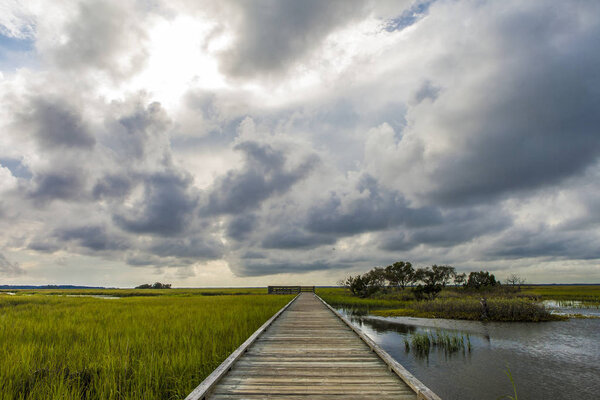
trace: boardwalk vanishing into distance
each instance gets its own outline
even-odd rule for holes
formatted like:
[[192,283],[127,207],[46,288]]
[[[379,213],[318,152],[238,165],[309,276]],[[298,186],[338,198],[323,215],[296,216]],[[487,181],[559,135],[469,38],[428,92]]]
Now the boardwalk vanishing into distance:
[[313,293],[301,293],[268,321],[256,332],[188,396],[186,400],[277,399],[349,399],[389,399],[404,400],[413,399],[440,400],[437,396],[415,378],[372,341]]

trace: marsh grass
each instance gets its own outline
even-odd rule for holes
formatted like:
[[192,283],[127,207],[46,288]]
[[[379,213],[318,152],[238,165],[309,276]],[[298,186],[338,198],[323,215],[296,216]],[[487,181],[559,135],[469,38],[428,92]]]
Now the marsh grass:
[[509,378],[512,388],[513,391],[512,395],[505,395],[498,398],[497,400],[507,399],[508,400],[518,400],[518,397],[516,385],[509,367],[510,366],[506,365],[505,375]]
[[183,288],[181,289],[22,289],[0,290],[0,294],[12,292],[18,295],[32,295],[71,296],[101,296],[124,297],[149,297],[158,296],[179,297],[202,296],[229,295],[268,294],[266,288]]
[[30,296],[0,296],[0,399],[182,399],[266,320],[290,300],[293,296],[238,295],[223,295],[207,296],[190,294],[182,295],[136,296],[113,300],[83,297],[50,296],[29,292]]
[[547,300],[580,301],[589,305],[600,305],[600,285],[550,285],[548,286],[524,286],[522,290],[524,293],[538,296],[542,299]]
[[428,318],[441,318],[454,319],[522,322],[527,321],[537,322],[566,319],[566,317],[552,314],[538,301],[536,295],[529,295],[522,293],[513,293],[509,295],[505,292],[492,293],[487,299],[488,315],[484,317],[480,297],[481,293],[464,292],[453,288],[444,289],[436,300],[423,301],[405,300],[406,295],[391,294],[387,297],[362,299],[354,296],[346,289],[340,288],[332,288],[328,289],[318,289],[317,293],[332,306],[342,308],[360,314],[372,314],[382,316],[406,316]]
[[[504,321],[508,322],[527,321],[531,321],[535,322],[542,321],[556,320],[558,318],[553,315],[542,305],[538,303],[527,299],[519,298],[492,298],[487,300],[487,304],[489,309],[487,319],[494,321]],[[413,308],[418,311],[433,314],[435,317],[442,318],[476,320],[482,319],[482,306],[479,299],[475,298],[466,298],[462,299],[436,299],[432,301],[413,303]]]
[[435,348],[443,350],[446,355],[453,354],[460,351],[464,352],[466,351],[471,352],[471,347],[470,336],[456,333],[451,333],[440,331],[434,332],[420,332],[411,334],[410,339],[405,338],[404,342],[406,352],[410,351],[411,349],[419,356],[429,356],[431,349]]

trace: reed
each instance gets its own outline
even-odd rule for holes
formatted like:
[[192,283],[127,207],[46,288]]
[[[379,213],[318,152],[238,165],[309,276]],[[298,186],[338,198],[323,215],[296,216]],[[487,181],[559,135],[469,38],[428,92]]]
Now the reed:
[[419,356],[428,356],[432,348],[442,349],[447,355],[466,350],[471,351],[470,336],[467,334],[451,333],[440,331],[434,332],[420,332],[411,334],[410,339],[411,340],[405,339],[405,349],[408,353],[411,349]]
[[292,296],[242,295],[179,295],[135,296],[112,300],[84,297],[70,297],[33,294],[29,296],[0,296],[0,399],[107,399],[111,400],[148,399],[182,399],[264,322],[290,300]]

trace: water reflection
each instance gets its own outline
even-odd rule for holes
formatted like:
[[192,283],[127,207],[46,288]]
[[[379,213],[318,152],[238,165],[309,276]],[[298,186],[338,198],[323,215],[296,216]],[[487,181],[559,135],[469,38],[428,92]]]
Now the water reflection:
[[[512,393],[512,386],[506,374],[506,367],[510,368],[520,398],[531,400],[538,399],[596,399],[600,389],[600,319],[572,319],[568,321],[537,323],[502,323],[397,317],[386,318],[382,317],[348,315],[348,311],[340,310],[348,316],[352,323],[360,328],[417,377],[444,399],[496,399],[501,396]],[[406,352],[405,341],[410,341],[412,335],[440,332],[450,335],[469,335],[472,352],[448,354],[441,348],[432,348],[427,357],[421,357],[412,351]]]

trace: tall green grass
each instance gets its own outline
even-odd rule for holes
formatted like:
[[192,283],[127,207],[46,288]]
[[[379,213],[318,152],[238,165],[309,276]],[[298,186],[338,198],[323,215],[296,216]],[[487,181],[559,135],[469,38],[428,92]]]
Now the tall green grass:
[[552,285],[548,286],[523,286],[523,292],[533,294],[538,296],[545,300],[581,301],[587,303],[600,304],[600,285]]
[[172,296],[130,297],[114,300],[80,297],[48,296],[36,294],[30,296],[0,296],[0,399],[182,399],[265,321],[290,300],[292,296],[241,295],[237,296]]
[[448,355],[461,351],[465,352],[465,350],[471,351],[471,347],[470,336],[456,333],[451,334],[447,332],[437,331],[435,332],[420,332],[411,334],[410,339],[405,337],[405,349],[408,353],[411,349],[419,356],[428,356],[432,348],[437,348],[443,350]]
[[0,295],[4,292],[11,292],[17,295],[36,294],[46,295],[81,296],[103,296],[126,297],[172,296],[179,296],[183,297],[196,296],[233,295],[258,294],[267,294],[267,288],[184,288],[180,289],[32,289],[0,290]]

